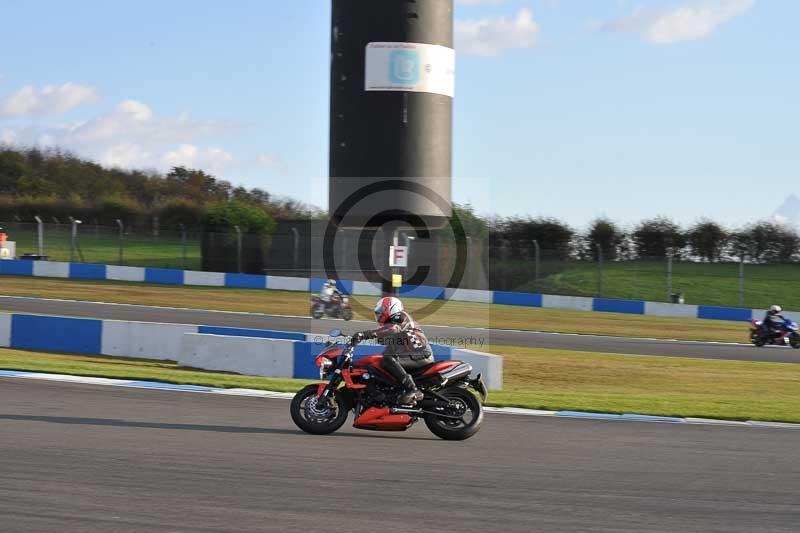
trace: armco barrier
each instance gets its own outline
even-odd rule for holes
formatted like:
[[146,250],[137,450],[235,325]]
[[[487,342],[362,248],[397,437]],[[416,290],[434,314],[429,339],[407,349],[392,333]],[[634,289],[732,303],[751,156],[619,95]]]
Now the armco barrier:
[[[658,316],[740,321],[755,318],[761,319],[762,310],[695,305],[673,304],[659,302],[555,295],[501,291],[488,291],[405,285],[400,290],[400,295],[404,297],[490,303],[494,304],[601,312],[608,312]],[[174,285],[191,285],[315,292],[320,290],[325,280],[320,278],[313,279],[245,274],[233,274],[154,268],[125,267],[121,266],[17,260],[0,260],[0,274],[28,276],[144,282]],[[338,280],[337,285],[343,293],[370,296],[381,296],[381,288],[378,284],[360,281]]]
[[[174,360],[187,367],[236,372],[255,375],[314,379],[318,377],[318,370],[314,363],[315,356],[325,345],[315,340],[319,335],[296,332],[181,324],[155,323],[23,314],[0,314],[0,347],[149,359]],[[502,357],[435,344],[431,348],[437,360],[461,359],[471,363],[477,372],[482,373],[489,389],[502,389]],[[383,346],[366,344],[356,347],[355,359],[383,352]]]

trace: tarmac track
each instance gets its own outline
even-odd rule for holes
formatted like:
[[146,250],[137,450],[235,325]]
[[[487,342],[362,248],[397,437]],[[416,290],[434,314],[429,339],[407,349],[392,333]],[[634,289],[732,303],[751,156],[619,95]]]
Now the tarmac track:
[[[800,351],[781,347],[757,348],[749,345],[706,342],[664,340],[493,329],[482,329],[425,325],[425,331],[431,339],[477,350],[487,350],[490,344],[536,347],[591,352],[704,358],[715,359],[800,363]],[[147,306],[0,296],[0,309],[8,311],[138,321],[195,324],[268,329],[326,334],[331,328],[340,328],[347,333],[374,327],[374,323],[361,321],[313,320],[309,318],[261,314],[224,312],[195,309],[179,309]],[[747,331],[743,324],[743,337]]]
[[800,520],[800,434],[798,430],[548,418],[487,414],[482,431],[471,440],[455,443],[438,440],[421,424],[406,433],[370,433],[347,429],[325,438],[302,434],[290,422],[287,400],[223,396],[5,378],[0,378],[0,529],[5,532],[302,531],[393,531],[702,532],[796,531]]

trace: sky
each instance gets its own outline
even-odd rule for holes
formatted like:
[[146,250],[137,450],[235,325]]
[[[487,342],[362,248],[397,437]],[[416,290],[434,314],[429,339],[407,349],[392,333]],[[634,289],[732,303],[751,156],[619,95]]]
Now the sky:
[[[579,228],[601,215],[625,224],[664,214],[686,224],[707,216],[733,226],[770,216],[788,195],[800,192],[800,74],[799,1],[781,0],[456,0],[455,23],[457,61],[453,148],[453,198],[484,214],[558,217]],[[0,0],[0,143],[61,147],[111,166],[165,170],[178,164],[204,169],[221,178],[327,208],[330,2],[323,0],[190,0],[120,2],[40,0]]]

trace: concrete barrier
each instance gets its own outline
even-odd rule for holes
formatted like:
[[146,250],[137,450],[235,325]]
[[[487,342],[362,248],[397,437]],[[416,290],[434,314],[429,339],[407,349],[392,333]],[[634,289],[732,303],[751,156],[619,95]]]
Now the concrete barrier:
[[[177,361],[182,365],[189,367],[275,377],[316,378],[317,372],[313,364],[314,358],[324,347],[323,343],[309,341],[319,336],[305,333],[198,325],[157,323],[21,314],[0,314],[0,346],[24,349]],[[503,382],[502,358],[494,355],[437,344],[431,345],[436,361],[459,359],[471,363],[476,373],[481,372],[489,389],[500,389]],[[354,355],[356,360],[364,356],[382,353],[384,346],[364,344],[357,347]]]
[[4,314],[0,313],[0,347],[11,347],[11,332],[12,314]]
[[189,271],[185,271],[184,284],[186,285],[201,286],[210,286],[221,287],[225,286],[225,274],[216,272]]
[[102,340],[100,353],[104,355],[167,360],[174,360],[181,351],[183,340],[183,335],[187,333],[198,333],[198,325],[169,324],[108,320],[102,320]]
[[484,382],[489,390],[501,390],[503,387],[503,359],[501,356],[465,349],[454,349],[450,359],[461,360],[473,366],[473,377],[478,373],[482,374]]
[[183,335],[182,348],[176,359],[181,366],[210,370],[234,372],[242,374],[262,376],[292,378],[294,374],[295,342],[290,340],[243,337],[234,337],[203,334],[188,333]]

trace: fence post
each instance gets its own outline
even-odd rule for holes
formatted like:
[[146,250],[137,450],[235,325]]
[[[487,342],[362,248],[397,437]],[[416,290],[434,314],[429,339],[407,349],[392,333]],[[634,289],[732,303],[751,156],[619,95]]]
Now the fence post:
[[740,257],[739,270],[739,294],[738,303],[739,307],[744,307],[744,254]]
[[534,283],[537,284],[540,276],[540,247],[537,239],[533,239],[532,241],[534,249]]
[[38,215],[34,217],[37,223],[38,245],[38,253],[40,258],[44,256],[44,227],[42,219]]
[[240,228],[237,224],[234,226],[237,236],[237,269],[238,273],[242,273],[242,233]]
[[187,237],[185,224],[181,223],[179,225],[181,232],[181,268],[186,270],[187,254]]
[[598,266],[598,283],[597,292],[598,296],[602,297],[603,291],[603,257],[602,244],[595,242],[594,244],[596,248],[597,252]]
[[70,262],[74,262],[74,258],[75,252],[78,247],[78,226],[82,222],[79,220],[77,220],[72,217],[68,217],[71,223],[71,239],[70,258]]
[[124,263],[124,225],[121,219],[116,219],[116,223],[118,227],[118,237],[119,253],[118,262],[121,267]]
[[293,235],[293,269],[296,270],[298,269],[299,252],[299,231],[294,227],[290,227]]
[[466,288],[469,289],[473,287],[473,283],[472,276],[473,278],[472,257],[472,240],[471,236],[466,236],[466,268],[465,272],[466,278]]
[[667,251],[667,301],[670,302],[672,301],[673,287],[673,251],[671,247]]

